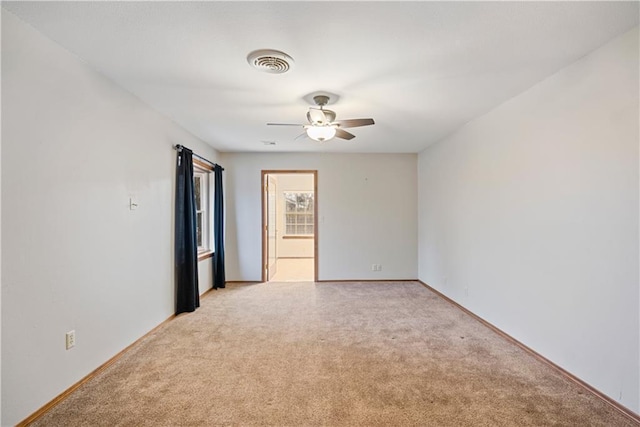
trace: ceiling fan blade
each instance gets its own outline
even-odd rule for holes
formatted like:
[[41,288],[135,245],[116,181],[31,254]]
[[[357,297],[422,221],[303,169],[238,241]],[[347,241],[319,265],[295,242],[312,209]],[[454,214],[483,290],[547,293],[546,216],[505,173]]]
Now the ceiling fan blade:
[[336,128],[336,132],[335,137],[347,140],[350,140],[356,137],[352,134],[342,129],[338,128]]
[[339,120],[331,124],[334,124],[343,128],[350,128],[355,127],[366,126],[376,124],[372,118],[364,118],[362,119],[353,119]]
[[325,115],[323,110],[310,107],[308,113],[307,112],[307,117],[310,123],[314,125],[318,125],[322,124],[327,123],[327,119]]
[[302,133],[301,134],[294,138],[294,141],[304,138],[306,138],[308,136],[306,131]]
[[267,125],[282,126],[298,126],[302,127],[305,125],[301,124],[297,124],[281,123],[267,123]]

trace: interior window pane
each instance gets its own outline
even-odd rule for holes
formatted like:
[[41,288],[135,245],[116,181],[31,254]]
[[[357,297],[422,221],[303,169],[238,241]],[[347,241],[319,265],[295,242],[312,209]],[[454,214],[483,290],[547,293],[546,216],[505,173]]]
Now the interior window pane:
[[298,193],[288,192],[284,192],[285,202],[285,224],[286,234],[292,235],[301,234],[313,234],[314,214],[314,194],[305,192]]
[[203,246],[202,243],[202,223],[203,213],[199,211],[196,215],[196,219],[197,237],[197,246],[199,247]]
[[285,200],[289,203],[296,204],[297,200],[296,194],[294,193],[285,192],[284,194]]
[[194,189],[196,206],[196,210],[201,210],[201,177],[199,176],[195,176],[194,179]]

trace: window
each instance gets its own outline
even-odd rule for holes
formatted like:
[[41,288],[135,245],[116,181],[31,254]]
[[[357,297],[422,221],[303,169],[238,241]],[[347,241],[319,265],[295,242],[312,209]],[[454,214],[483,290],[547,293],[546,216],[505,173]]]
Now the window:
[[285,204],[285,235],[292,236],[309,236],[314,234],[314,196],[313,192],[284,192]]
[[194,162],[194,188],[196,208],[196,238],[199,253],[208,252],[211,250],[211,218],[210,195],[210,171],[198,165]]

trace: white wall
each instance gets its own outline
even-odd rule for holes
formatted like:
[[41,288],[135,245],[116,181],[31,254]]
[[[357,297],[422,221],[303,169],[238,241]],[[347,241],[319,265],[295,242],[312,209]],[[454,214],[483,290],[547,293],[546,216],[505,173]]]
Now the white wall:
[[[261,170],[318,170],[318,190],[316,195],[318,210],[319,280],[359,279],[411,279],[417,277],[417,198],[416,154],[288,154],[284,153],[268,154],[224,153],[221,158],[227,170],[226,179],[226,270],[228,280],[257,281],[261,280]],[[381,272],[370,271],[373,263],[384,265]]]
[[634,411],[639,411],[639,300],[638,225],[639,183],[638,28],[587,56],[420,153],[419,158],[419,278]]
[[[2,207],[2,199],[1,195],[2,181],[1,177],[2,175],[2,160],[2,139],[0,135],[0,402],[2,401],[2,389],[1,385],[2,371],[1,357],[2,351],[1,342],[2,342],[1,338],[2,312],[2,301],[1,297],[2,293],[1,289],[2,277],[3,277],[2,272],[2,226],[1,228],[2,221],[1,217]],[[0,426],[2,423],[2,407],[1,402],[0,405]],[[2,127],[2,118],[0,113],[0,130]],[[2,97],[2,90],[0,84],[0,100]],[[0,66],[2,62],[1,54],[0,57]],[[2,37],[0,31],[0,44]],[[0,72],[0,78],[1,76],[1,70]]]
[[313,175],[307,174],[274,174],[277,180],[277,219],[276,223],[277,235],[276,253],[278,258],[314,258],[314,239],[291,239],[284,238],[286,233],[285,220],[286,205],[284,196],[284,192],[313,192],[314,188],[313,181]]
[[[2,311],[2,426],[19,422],[174,313],[173,248],[173,191],[175,175],[173,144],[180,143],[215,161],[217,152],[83,64],[78,59],[7,12],[2,11]],[[65,332],[74,329],[77,335],[76,347],[66,352],[64,344]],[[128,211],[128,196],[136,195],[140,205],[137,211]]]
[[204,260],[198,262],[198,271],[199,291],[200,295],[201,295],[212,288],[213,280],[213,271],[212,258],[208,258]]

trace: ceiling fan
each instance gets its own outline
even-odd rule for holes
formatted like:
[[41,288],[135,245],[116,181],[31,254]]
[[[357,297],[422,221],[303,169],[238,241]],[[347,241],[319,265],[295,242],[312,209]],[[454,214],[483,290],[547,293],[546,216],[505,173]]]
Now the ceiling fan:
[[344,128],[351,128],[376,124],[372,118],[354,119],[340,120],[336,121],[336,113],[323,107],[328,104],[330,98],[325,95],[317,95],[312,98],[318,107],[310,107],[307,113],[307,119],[309,124],[268,123],[266,125],[287,126],[302,126],[305,130],[307,136],[316,141],[322,142],[327,141],[335,137],[347,140],[355,138],[353,134],[344,130]]

